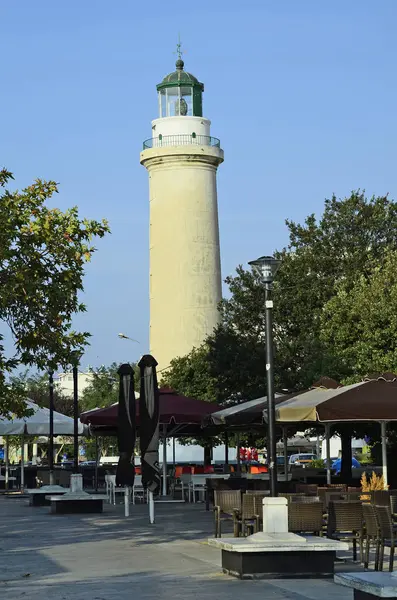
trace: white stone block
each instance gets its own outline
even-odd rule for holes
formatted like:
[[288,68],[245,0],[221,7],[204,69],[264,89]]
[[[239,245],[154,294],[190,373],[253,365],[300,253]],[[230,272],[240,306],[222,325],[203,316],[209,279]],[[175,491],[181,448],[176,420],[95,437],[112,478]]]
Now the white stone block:
[[70,489],[71,493],[77,493],[82,491],[83,489],[83,478],[82,474],[73,474],[71,475],[70,484]]
[[280,497],[268,497],[263,499],[263,532],[271,534],[276,533],[288,533],[288,512],[287,499]]

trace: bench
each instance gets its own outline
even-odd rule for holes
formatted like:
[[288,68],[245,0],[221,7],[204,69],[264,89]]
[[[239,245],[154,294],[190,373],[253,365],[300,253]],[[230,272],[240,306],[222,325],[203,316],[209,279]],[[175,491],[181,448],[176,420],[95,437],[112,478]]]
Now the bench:
[[345,573],[336,574],[334,578],[335,583],[352,588],[354,591],[354,600],[375,600],[378,598],[397,598],[397,572],[393,572],[367,571],[369,572]]
[[64,495],[69,492],[69,488],[64,488],[60,486],[56,485],[52,486],[48,485],[40,488],[34,489],[26,489],[25,491],[29,496],[29,505],[37,507],[40,506],[49,506],[50,502],[48,498],[49,495],[54,496]]
[[103,513],[103,501],[107,499],[107,495],[91,495],[84,493],[70,493],[63,495],[49,495],[47,497],[50,502],[52,514],[77,514],[82,513],[86,514]]

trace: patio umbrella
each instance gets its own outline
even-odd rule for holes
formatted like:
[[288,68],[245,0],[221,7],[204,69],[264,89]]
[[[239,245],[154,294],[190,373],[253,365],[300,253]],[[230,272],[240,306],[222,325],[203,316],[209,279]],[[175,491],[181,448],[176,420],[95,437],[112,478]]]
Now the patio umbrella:
[[[10,435],[41,435],[50,436],[50,411],[48,408],[40,407],[29,399],[25,401],[26,407],[33,413],[29,416],[18,418],[10,418],[0,417],[0,435],[7,437]],[[54,435],[73,435],[74,431],[74,419],[57,412],[53,412]],[[24,480],[24,443],[22,439],[21,474],[21,485],[23,488]],[[7,440],[6,467],[6,481],[8,481],[8,442]],[[78,425],[78,431],[79,435],[83,434],[85,430],[84,425],[80,422]]]
[[120,454],[116,474],[116,485],[126,486],[126,488],[133,487],[135,474],[134,463],[135,433],[135,407],[134,384],[134,373],[130,364],[122,364],[118,370],[118,374],[120,378],[119,389],[118,418],[118,449]]
[[[48,408],[40,407],[28,399],[25,402],[27,409],[31,409],[33,412],[30,416],[18,418],[10,418],[0,417],[0,435],[4,436],[13,435],[49,435],[49,416],[50,412]],[[73,435],[74,429],[74,419],[55,411],[54,411],[54,435]],[[78,432],[81,435],[84,431],[83,423],[79,423]]]
[[[150,522],[154,524],[154,510],[153,495],[158,493],[160,487],[161,481],[159,469],[159,393],[157,381],[156,367],[158,363],[151,355],[144,355],[138,364],[140,371],[141,378],[140,395],[140,441],[141,455],[142,483],[145,489],[149,490],[149,506]],[[165,478],[167,465],[165,460]]]
[[[253,400],[249,400],[211,413],[204,418],[204,422],[206,425],[225,426],[242,426],[249,425],[257,421],[263,424],[263,412],[267,407],[267,397],[265,396]],[[290,396],[283,394],[275,394],[276,405]]]
[[316,389],[297,396],[276,407],[276,418],[278,422],[320,422],[329,427],[330,423],[357,422],[379,422],[381,426],[382,454],[383,472],[385,483],[387,485],[387,448],[386,427],[387,421],[397,421],[397,375],[390,373],[386,373],[379,375],[368,376],[364,381],[330,390]]
[[[207,402],[179,394],[174,390],[170,388],[159,388],[159,424],[167,426],[167,435],[172,436],[182,431],[186,434],[190,425],[192,430],[198,433],[201,429],[201,425],[204,417],[211,413],[216,411],[220,407],[215,403]],[[117,430],[118,422],[118,404],[113,405],[105,408],[92,410],[81,414],[80,419],[82,423],[89,424],[94,427],[104,427],[111,429]],[[141,424],[141,403],[136,399],[136,423],[139,428]]]

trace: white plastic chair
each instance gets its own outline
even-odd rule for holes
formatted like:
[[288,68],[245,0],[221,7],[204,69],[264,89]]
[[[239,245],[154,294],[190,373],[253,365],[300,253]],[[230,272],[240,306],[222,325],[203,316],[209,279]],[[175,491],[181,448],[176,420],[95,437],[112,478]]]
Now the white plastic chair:
[[116,486],[116,475],[108,475],[108,479],[110,490],[110,502],[114,505],[116,505],[116,494],[123,494],[124,496],[125,491],[124,487],[120,487]]
[[107,472],[105,475],[105,490],[107,498],[107,500],[111,505],[112,501],[112,488],[111,479],[109,478],[113,477],[109,474]]
[[205,496],[207,488],[206,483],[206,475],[191,475],[191,482],[189,488],[189,502],[191,497],[194,504],[196,501],[196,493],[200,501],[200,494],[202,494],[202,501],[205,502]]
[[134,485],[132,489],[132,503],[135,504],[135,500],[136,498],[141,499],[144,503],[146,500],[146,491],[143,486],[142,483],[142,476],[138,475],[136,475],[134,481]]

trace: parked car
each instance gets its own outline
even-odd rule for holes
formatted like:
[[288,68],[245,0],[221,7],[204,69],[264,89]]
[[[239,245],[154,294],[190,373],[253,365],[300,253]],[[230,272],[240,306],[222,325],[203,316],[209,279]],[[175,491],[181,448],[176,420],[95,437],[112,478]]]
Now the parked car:
[[[331,467],[335,472],[336,475],[339,475],[341,471],[342,460],[343,459],[339,458],[333,462]],[[352,457],[352,468],[357,468],[361,466],[359,462],[356,458]]]
[[289,461],[289,465],[295,466],[299,466],[304,467],[309,465],[312,461],[317,459],[317,456],[314,454],[304,453],[301,454],[294,454],[290,456]]

